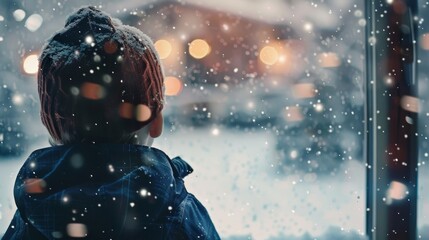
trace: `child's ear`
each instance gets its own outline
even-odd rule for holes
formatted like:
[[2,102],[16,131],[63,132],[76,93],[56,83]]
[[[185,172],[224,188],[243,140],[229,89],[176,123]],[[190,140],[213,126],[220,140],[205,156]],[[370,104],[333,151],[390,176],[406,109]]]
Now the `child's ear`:
[[160,111],[157,115],[157,116],[150,124],[149,133],[152,138],[155,138],[160,136],[162,132],[163,128],[163,117],[161,112]]

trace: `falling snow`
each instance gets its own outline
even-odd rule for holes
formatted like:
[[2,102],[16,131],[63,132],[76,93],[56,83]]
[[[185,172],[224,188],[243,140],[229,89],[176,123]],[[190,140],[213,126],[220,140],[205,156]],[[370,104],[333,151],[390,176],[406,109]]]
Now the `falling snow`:
[[[164,68],[165,80],[164,133],[153,145],[169,153],[185,156],[196,171],[185,179],[187,188],[196,195],[207,209],[223,239],[304,239],[308,236],[323,240],[335,235],[342,239],[365,239],[365,212],[372,212],[365,204],[365,171],[374,167],[364,163],[364,138],[366,134],[364,115],[365,48],[392,43],[392,39],[383,39],[375,32],[365,37],[366,28],[371,22],[366,19],[363,2],[334,0],[314,1],[229,1],[225,0],[211,1],[184,0],[179,3],[150,3],[146,1],[106,1],[96,7],[114,14],[116,23],[123,22],[132,26],[126,31],[135,32],[134,27],[141,29],[148,35],[134,41],[154,42]],[[0,3],[0,50],[2,54],[0,72],[0,177],[2,183],[0,201],[0,237],[8,226],[15,210],[13,183],[23,162],[34,149],[49,147],[47,132],[40,120],[37,78],[40,50],[54,29],[61,29],[69,13],[80,6],[76,3],[38,2],[30,6],[21,1],[12,4]],[[419,138],[419,192],[427,193],[429,146],[429,83],[429,30],[424,21],[429,17],[429,2],[419,0],[420,14],[413,19],[418,24],[419,76],[419,97],[405,96],[398,104],[410,113],[420,113],[418,121],[410,115],[404,117],[405,125],[419,125],[419,133],[400,135],[404,139]],[[99,77],[100,81],[69,87],[67,95],[92,101],[108,101],[108,86],[116,81],[114,72],[100,74],[105,59],[95,52],[91,58],[95,67],[85,70],[82,76]],[[97,44],[108,36],[87,35],[77,40],[75,47],[65,46],[57,42],[46,53],[53,54],[53,63],[78,60],[87,49],[97,49]],[[53,238],[69,237],[84,238],[90,231],[89,226],[77,221],[87,210],[73,209],[73,219],[64,230],[51,232]],[[123,102],[117,116],[143,123],[153,116],[148,105]],[[144,202],[159,198],[149,186],[140,186],[131,193],[136,199],[124,205],[131,211],[142,208]],[[410,189],[402,182],[390,182],[383,201],[388,205],[407,198]],[[37,172],[41,166],[29,161],[32,176],[24,185],[27,192],[35,194],[50,191],[47,183],[38,179]],[[428,194],[420,195],[418,226],[422,235],[429,231]],[[111,162],[99,167],[112,176],[124,174],[124,167]],[[84,156],[77,154],[70,157],[69,167],[78,171],[86,166]],[[382,78],[386,86],[395,86],[398,72],[393,71]],[[119,197],[109,197],[108,201],[93,203],[99,209],[105,209],[109,203],[124,201]],[[75,199],[71,194],[57,198],[62,205],[72,207]],[[387,126],[376,125],[374,130],[386,133]],[[406,168],[407,162],[396,157],[393,161]],[[117,52],[117,46],[106,45],[105,51]],[[179,208],[164,204],[163,209],[174,212]],[[115,64],[121,64],[125,59],[120,55],[115,58]],[[130,36],[113,35],[118,42]],[[394,0],[386,0],[386,5],[396,5]],[[102,196],[104,188],[93,194]],[[97,175],[91,172],[89,176],[96,179]],[[147,49],[141,48],[138,53],[144,53]],[[99,121],[88,128],[99,126]]]

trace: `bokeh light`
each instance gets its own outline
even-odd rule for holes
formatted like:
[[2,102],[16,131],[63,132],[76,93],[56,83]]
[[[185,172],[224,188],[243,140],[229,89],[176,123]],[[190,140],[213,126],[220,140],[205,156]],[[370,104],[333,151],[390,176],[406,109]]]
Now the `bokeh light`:
[[104,51],[109,54],[112,54],[116,52],[118,48],[118,46],[116,42],[114,41],[107,41],[106,43],[105,41],[103,48],[104,46]]
[[151,109],[146,105],[142,104],[138,104],[136,108],[136,120],[140,122],[143,122],[149,120],[151,116]]
[[22,95],[18,94],[16,94],[12,96],[12,100],[13,104],[18,105],[22,105],[23,101],[24,100]]
[[37,14],[32,14],[32,15],[28,17],[25,23],[25,26],[29,31],[34,32],[38,30],[41,26],[43,22],[43,19],[41,15]]
[[423,49],[428,50],[429,50],[429,33],[425,33],[427,34],[423,34],[421,37],[421,39],[420,44]]
[[38,57],[36,54],[32,54],[28,56],[24,59],[23,65],[23,69],[25,73],[30,74],[36,74],[38,71],[39,62]]
[[183,84],[181,80],[175,77],[171,76],[167,77],[166,77],[164,81],[165,87],[165,95],[170,96],[176,96],[180,94],[183,88]]
[[25,18],[26,14],[24,10],[20,9],[18,9],[13,12],[13,16],[16,21],[21,21]]
[[131,119],[133,116],[134,106],[130,103],[121,103],[120,107],[119,108],[119,116],[126,119]]
[[400,200],[404,199],[407,195],[408,193],[408,189],[406,185],[400,182],[396,181],[392,181],[386,193],[386,204],[390,205],[392,202],[392,200]]
[[169,57],[172,51],[172,46],[169,41],[163,39],[159,39],[161,40],[156,41],[154,45],[159,55],[160,59],[165,59]]
[[209,54],[211,50],[210,46],[205,40],[201,39],[196,39],[192,41],[189,46],[189,52],[191,55],[193,57],[197,59],[201,59],[205,57]]
[[212,129],[211,133],[213,134],[211,135],[218,136],[220,132],[218,128],[214,128],[215,129]]
[[289,122],[295,122],[303,120],[304,117],[302,113],[300,108],[296,106],[288,106],[290,107],[286,107],[284,115],[285,120]]
[[292,159],[296,159],[298,156],[298,151],[294,149],[294,150],[291,151],[289,155]]
[[336,53],[331,52],[327,52],[319,55],[319,63],[321,67],[329,68],[338,67],[341,63],[340,59],[339,58]]
[[412,112],[419,112],[419,99],[415,97],[411,96],[403,96],[401,99],[401,107],[405,110]]
[[311,32],[313,29],[313,24],[309,22],[305,23],[303,27],[306,32]]
[[78,153],[73,154],[70,158],[70,165],[74,168],[76,169],[81,168],[84,164],[84,159],[82,155]]
[[81,95],[86,98],[92,100],[98,100],[104,98],[105,94],[104,86],[103,88],[101,85],[89,82],[84,82],[86,83],[83,83],[80,89]]
[[316,91],[315,87],[313,83],[298,83],[293,86],[293,94],[295,98],[300,99],[307,98],[311,98],[315,96],[316,95]]
[[86,236],[87,234],[87,228],[85,224],[79,223],[69,223],[67,226],[67,233],[70,237],[77,238],[82,238]]
[[42,193],[45,191],[47,185],[45,181],[43,179],[33,178],[29,178],[24,181],[24,187],[26,192],[31,194]]
[[317,104],[313,104],[315,105],[313,106],[317,112],[322,112],[324,109],[324,105],[320,103],[315,103]]
[[273,47],[271,46],[266,46],[262,48],[260,52],[260,59],[264,64],[271,65],[275,64],[278,61],[279,57],[278,51]]

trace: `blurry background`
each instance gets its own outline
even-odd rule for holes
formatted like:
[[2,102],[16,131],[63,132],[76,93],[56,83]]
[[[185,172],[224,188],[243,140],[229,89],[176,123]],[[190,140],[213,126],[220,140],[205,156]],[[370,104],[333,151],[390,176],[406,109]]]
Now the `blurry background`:
[[[49,146],[47,132],[40,122],[37,89],[37,57],[46,39],[63,26],[66,16],[81,6],[90,4],[113,15],[125,23],[139,28],[153,39],[164,65],[167,102],[165,110],[166,132],[153,144],[171,156],[180,155],[192,165],[196,171],[185,179],[188,187],[206,206],[223,239],[364,239],[366,206],[365,162],[363,158],[364,130],[365,28],[366,24],[363,1],[322,0],[312,1],[271,0],[200,1],[196,0],[168,1],[18,1],[0,1],[0,236],[4,233],[16,208],[13,198],[13,184],[17,173],[25,158],[35,149]],[[429,99],[429,30],[423,19],[429,15],[429,3],[420,0],[420,15],[414,19],[419,22],[419,88],[421,101],[420,116],[419,204],[418,227],[423,240],[429,238],[429,170],[428,163],[429,153],[428,134],[429,107],[426,103]]]

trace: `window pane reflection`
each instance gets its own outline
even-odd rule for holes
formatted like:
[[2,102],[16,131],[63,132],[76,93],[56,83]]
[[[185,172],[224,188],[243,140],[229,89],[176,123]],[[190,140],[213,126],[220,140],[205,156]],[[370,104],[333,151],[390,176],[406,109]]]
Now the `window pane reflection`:
[[427,19],[429,16],[429,2],[419,0],[419,11],[420,19],[419,32],[418,63],[418,78],[420,102],[419,103],[419,160],[418,164],[419,174],[418,185],[419,183],[418,196],[418,217],[417,221],[419,237],[421,239],[429,238],[429,197],[427,193],[429,189],[429,149],[428,138],[429,110],[428,106],[429,96],[428,92],[429,88],[429,74],[428,70],[429,64],[429,57],[428,53],[429,49],[429,29],[427,23],[422,23],[423,19]]

